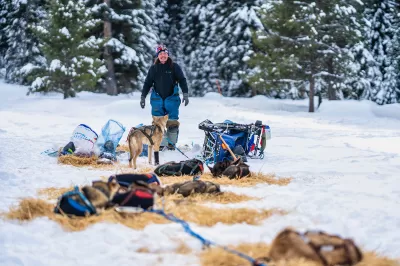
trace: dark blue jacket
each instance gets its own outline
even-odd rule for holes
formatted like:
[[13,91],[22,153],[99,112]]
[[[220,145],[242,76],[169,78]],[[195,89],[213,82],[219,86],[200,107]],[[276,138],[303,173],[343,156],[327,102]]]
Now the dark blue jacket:
[[151,66],[149,70],[143,86],[142,96],[146,97],[149,92],[151,87],[154,87],[155,91],[164,99],[173,94],[175,84],[178,82],[183,93],[188,93],[187,81],[182,70],[178,64],[173,62],[170,58],[165,64],[157,63]]

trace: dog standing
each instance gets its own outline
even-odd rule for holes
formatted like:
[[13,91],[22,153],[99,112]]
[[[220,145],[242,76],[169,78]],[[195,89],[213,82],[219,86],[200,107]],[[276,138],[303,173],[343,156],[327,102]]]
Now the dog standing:
[[132,128],[128,135],[127,139],[130,151],[129,166],[135,169],[137,168],[136,162],[137,158],[142,152],[143,148],[143,144],[148,144],[148,161],[151,165],[152,161],[152,153],[154,148],[154,153],[155,165],[159,165],[159,151],[160,145],[162,141],[164,133],[166,130],[166,126],[168,119],[168,115],[163,116],[153,116],[153,121],[151,126],[145,126],[138,128]]

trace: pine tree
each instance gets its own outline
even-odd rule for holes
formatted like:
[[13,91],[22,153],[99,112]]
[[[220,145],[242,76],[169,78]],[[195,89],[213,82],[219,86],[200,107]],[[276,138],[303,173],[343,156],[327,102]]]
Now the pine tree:
[[156,47],[159,39],[156,21],[156,17],[157,15],[155,7],[155,0],[148,0],[146,1],[141,1],[142,5],[137,11],[133,23],[132,28],[135,39],[133,44],[133,48],[136,52],[139,58],[139,62],[137,62],[136,66],[138,70],[137,81],[134,82],[133,88],[141,91],[145,79],[149,69],[153,62]]
[[262,1],[254,0],[237,0],[235,1],[230,1],[229,5],[222,4],[218,19],[212,22],[211,28],[215,30],[213,45],[216,49],[213,49],[212,58],[215,58],[217,68],[216,70],[217,74],[216,78],[220,80],[221,86],[226,92],[226,96],[238,96],[249,95],[250,91],[250,86],[242,79],[248,75],[249,68],[246,62],[253,51],[252,31],[263,29],[263,26],[257,13],[257,8],[261,5]]
[[249,87],[243,80],[248,70],[248,66],[246,61],[252,52],[252,45],[251,31],[263,26],[256,14],[255,10],[261,3],[261,1],[252,0],[244,1],[230,1],[229,6],[223,1],[190,0],[185,2],[184,8],[186,15],[181,23],[182,34],[182,38],[185,43],[183,50],[191,88],[195,95],[204,95],[204,93],[217,90],[217,80],[223,89],[225,95],[230,96],[248,95]]
[[168,11],[170,6],[167,1],[161,0],[156,0],[155,3],[155,8],[154,12],[155,18],[155,27],[156,33],[159,38],[158,42],[167,45],[167,47],[170,46],[169,40],[168,40],[170,36],[171,20],[170,16]]
[[86,36],[92,27],[101,22],[92,18],[90,12],[86,8],[83,1],[57,0],[50,0],[48,21],[32,28],[40,41],[40,48],[45,56],[48,63],[40,75],[35,75],[36,78],[30,88],[30,92],[41,92],[45,93],[51,91],[62,92],[65,98],[74,97],[77,91],[92,91],[101,77],[105,72],[105,67],[99,58],[101,42],[93,36],[88,38]]
[[[111,22],[112,36],[105,44],[110,49],[113,60],[116,80],[117,84],[117,93],[127,93],[136,90],[141,90],[144,79],[151,64],[152,64],[154,52],[158,38],[156,26],[155,0],[144,1],[136,0],[116,0],[110,1],[110,7],[107,7],[102,0],[92,0],[88,2],[88,6],[92,7],[96,10],[95,17],[101,19],[107,18]],[[103,28],[97,28],[91,33],[97,37],[104,37],[104,33]]]
[[182,20],[186,17],[185,1],[181,0],[171,0],[167,1],[161,0],[156,0],[156,12],[157,22],[156,26],[158,31],[159,38],[159,42],[164,44],[168,47],[171,54],[179,58],[181,58],[177,56],[180,55],[182,47],[181,33],[182,27]]
[[375,65],[375,62],[370,52],[365,45],[364,39],[353,46],[350,54],[351,60],[348,67],[349,71],[347,76],[344,82],[345,86],[343,90],[343,95],[345,99],[353,99],[357,100],[366,98],[365,93],[369,92],[371,87],[371,81],[369,77],[368,72],[371,66]]
[[337,0],[332,1],[317,1],[317,6],[321,9],[324,14],[321,19],[321,25],[317,28],[319,35],[323,35],[323,42],[333,47],[327,50],[328,53],[324,55],[324,59],[323,63],[326,68],[326,73],[320,77],[326,85],[321,88],[321,92],[327,94],[327,99],[332,100],[343,99],[343,90],[347,89],[345,81],[353,62],[351,49],[361,40],[361,26],[359,22],[359,17],[357,12],[362,6],[360,1]]
[[5,75],[5,62],[4,58],[7,50],[8,48],[7,35],[5,30],[10,23],[9,15],[8,15],[11,11],[11,0],[2,0],[4,1],[0,1],[0,29],[2,29],[0,32],[0,78],[3,78]]
[[4,56],[4,65],[6,70],[5,81],[13,83],[26,84],[28,83],[27,76],[32,71],[43,66],[44,64],[44,58],[40,52],[38,46],[38,42],[29,25],[34,25],[45,18],[46,14],[44,8],[44,0],[39,0],[21,1],[13,1],[10,7],[10,11],[7,15],[8,25],[3,29],[6,35],[7,49]]
[[[301,60],[297,56],[298,53],[301,57],[302,48],[307,45],[305,37],[297,42],[296,38],[309,35],[310,27],[305,28],[300,26],[296,20],[303,19],[294,13],[300,11],[299,5],[288,1],[282,1],[269,6],[264,7],[260,12],[261,20],[266,30],[260,29],[254,35],[254,40],[255,52],[249,61],[250,66],[253,67],[253,71],[248,78],[253,90],[253,94],[263,94],[274,97],[284,97],[292,91],[292,98],[300,98],[308,77],[303,69],[307,62],[296,62]],[[300,30],[305,32],[301,34]],[[296,50],[292,49],[293,45]],[[291,53],[286,52],[291,50]]]
[[[294,1],[285,0],[278,2],[274,2],[269,10],[264,11],[262,21],[268,32],[258,32],[255,36],[254,40],[257,51],[249,62],[255,69],[249,81],[259,88],[265,85],[271,93],[271,88],[277,87],[289,94],[289,89],[296,94],[303,90],[308,91],[310,102],[309,111],[314,112],[313,96],[329,84],[334,77],[336,83],[344,79],[349,60],[348,55],[348,48],[357,38],[357,33],[352,26],[355,9],[349,2],[338,1],[334,3],[321,1]],[[342,28],[338,31],[338,22]],[[294,99],[299,95],[293,95]]]
[[[183,38],[183,33],[185,30],[186,26],[184,21],[187,16],[186,1],[182,0],[171,0],[167,1],[163,0],[156,0],[156,26],[159,39],[158,43],[166,45],[169,51],[169,55],[173,61],[178,63],[181,67],[185,74],[190,88],[190,77],[186,75],[191,74],[186,71],[187,70],[185,58],[183,50],[187,44]],[[191,88],[188,93],[192,94]]]
[[396,54],[396,34],[399,30],[399,19],[396,15],[400,12],[398,4],[391,0],[371,0],[368,4],[366,11],[366,18],[369,22],[367,32],[367,46],[374,60],[374,64],[369,66],[368,72],[368,76],[371,81],[371,86],[366,89],[365,98],[373,100],[379,104],[394,103],[398,101],[399,85],[399,53]]
[[187,72],[187,77],[189,81],[190,91],[193,96],[202,96],[207,92],[216,91],[215,80],[218,76],[217,72],[216,61],[213,57],[213,50],[217,47],[216,32],[214,21],[221,22],[219,14],[223,4],[221,1],[211,0],[213,1],[202,0],[198,1],[194,0],[185,1],[184,7],[184,11],[186,15],[181,23],[183,47],[184,64]]

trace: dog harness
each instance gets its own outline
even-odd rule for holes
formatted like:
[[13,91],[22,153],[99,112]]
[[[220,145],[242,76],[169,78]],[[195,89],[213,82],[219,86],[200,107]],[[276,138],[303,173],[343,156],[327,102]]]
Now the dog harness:
[[[156,125],[152,124],[154,125],[143,126],[136,128],[137,127],[132,127],[128,135],[127,140],[128,142],[132,133],[133,134],[136,130],[137,130],[143,133],[144,137],[145,135],[149,141],[151,145],[154,145],[154,143],[152,139],[152,137],[154,134],[155,128],[158,127],[162,131],[161,127],[158,125]],[[146,133],[146,129],[150,129],[150,134],[148,134]]]

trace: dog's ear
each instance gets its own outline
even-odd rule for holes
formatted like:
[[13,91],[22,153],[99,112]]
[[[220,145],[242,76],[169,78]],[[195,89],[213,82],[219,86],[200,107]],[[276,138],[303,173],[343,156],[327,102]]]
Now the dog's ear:
[[118,183],[117,177],[114,175],[113,175],[109,177],[108,182],[109,183]]
[[116,178],[112,178],[112,179],[108,181],[108,184],[111,189],[119,189],[120,186],[117,179]]

